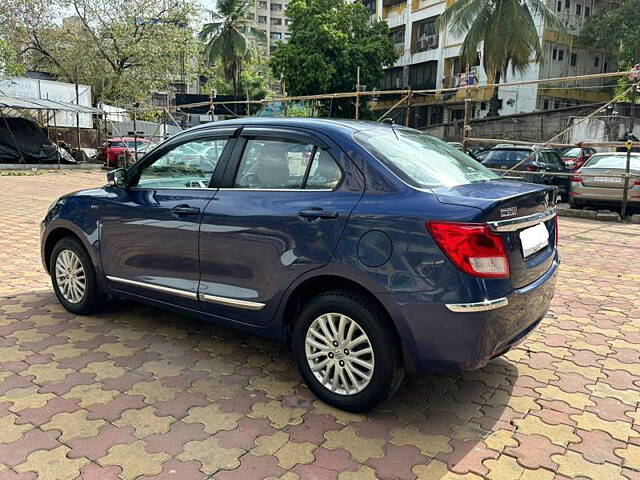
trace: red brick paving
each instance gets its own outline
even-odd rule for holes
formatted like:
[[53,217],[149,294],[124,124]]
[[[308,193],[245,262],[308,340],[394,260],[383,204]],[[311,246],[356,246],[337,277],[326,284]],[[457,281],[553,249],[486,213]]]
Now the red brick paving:
[[[39,260],[38,224],[50,202],[61,193],[102,183],[102,174],[67,172],[24,177],[0,177],[0,480],[50,479],[48,465],[56,464],[56,476],[65,479],[155,478],[160,479],[391,479],[487,478],[494,479],[640,478],[640,261],[640,227],[560,218],[560,249],[562,260],[557,292],[548,316],[520,347],[478,371],[441,375],[412,375],[396,397],[365,416],[336,411],[315,400],[301,382],[289,353],[275,343],[133,303],[115,303],[98,316],[78,318],[60,309]],[[94,370],[96,361],[110,370]],[[80,412],[84,415],[54,417]]]

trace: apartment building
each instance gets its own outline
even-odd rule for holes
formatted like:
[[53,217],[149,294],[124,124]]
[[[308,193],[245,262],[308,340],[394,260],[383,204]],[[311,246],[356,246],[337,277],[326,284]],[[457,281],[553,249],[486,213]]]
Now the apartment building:
[[256,0],[255,5],[255,20],[258,27],[264,31],[266,35],[267,41],[266,49],[267,55],[271,54],[277,47],[278,41],[287,42],[290,36],[289,31],[290,19],[286,18],[285,12],[288,0]]
[[[438,18],[454,0],[363,0],[373,15],[387,21],[399,56],[394,66],[388,69],[379,89],[389,90],[409,87],[414,90],[451,88],[469,83],[493,83],[493,73],[483,71],[480,51],[474,65],[463,64],[459,57],[463,38],[458,38],[438,25]],[[507,82],[609,72],[616,70],[616,58],[614,53],[580,44],[578,37],[581,29],[593,14],[611,7],[610,0],[547,0],[570,32],[569,38],[560,39],[558,33],[548,28],[540,18],[535,20],[542,43],[543,54],[540,63],[532,60],[527,70],[522,74],[507,73]],[[588,103],[606,101],[611,98],[613,89],[602,87],[602,81],[589,84],[583,82],[545,87],[534,85],[523,87],[506,87],[499,89],[500,115],[547,109],[553,109]],[[410,111],[410,125],[417,127],[461,119],[464,113],[464,92],[431,94],[417,97]],[[485,116],[488,111],[491,90],[471,90],[470,96],[473,102],[472,114],[475,118]],[[379,102],[372,107],[377,110],[385,110],[398,100],[381,96]]]

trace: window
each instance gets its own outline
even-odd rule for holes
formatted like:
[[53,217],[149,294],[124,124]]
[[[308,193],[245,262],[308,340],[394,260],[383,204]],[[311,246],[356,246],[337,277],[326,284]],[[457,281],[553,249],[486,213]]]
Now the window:
[[437,48],[439,42],[437,24],[437,19],[430,19],[428,20],[414,23],[414,29],[417,33],[416,37],[415,50],[418,51],[422,51]]
[[560,49],[559,51],[558,49],[558,61],[563,61],[564,55],[564,50]]
[[332,190],[336,188],[340,182],[342,174],[340,169],[328,152],[321,150],[317,150],[310,168],[307,181],[304,187],[306,189],[327,189]]
[[603,65],[603,70],[606,74],[608,71],[608,62],[604,62]]
[[226,144],[227,138],[212,140],[202,140],[192,141],[178,146],[163,155],[150,164],[142,168],[140,176],[136,186],[142,188],[208,188],[212,175]]
[[281,40],[282,36],[283,35],[279,32],[272,32],[270,36],[271,39],[274,40]]
[[599,67],[600,59],[597,55],[595,58],[594,56],[594,67]]
[[409,66],[409,85],[415,89],[432,89],[436,87],[437,67],[437,61],[429,61]]
[[285,19],[285,24],[286,26],[290,26],[292,22],[292,20],[290,19]]
[[590,15],[590,8],[589,6],[585,6],[585,15],[584,13],[585,17],[591,16]]
[[339,184],[341,177],[341,171],[333,159],[328,153],[317,148],[312,145],[276,140],[252,139],[247,142],[238,170],[234,187],[239,188],[264,189],[333,189]]
[[548,110],[549,108],[549,100],[545,99],[544,101],[543,99],[543,110]]
[[557,6],[556,9],[559,13],[562,9],[562,0],[558,0],[557,2]]
[[553,60],[557,60],[558,51],[557,48],[553,48],[552,53],[552,58]]
[[270,6],[270,10],[272,11],[281,12],[282,10],[282,4],[276,3],[272,3]]
[[582,5],[580,4],[576,4],[576,14],[577,16],[581,16],[582,12]]
[[576,66],[577,64],[577,54],[573,53],[572,53],[570,57],[570,65],[572,66]]
[[405,182],[420,188],[428,188],[444,186],[450,187],[499,178],[497,175],[463,153],[449,146],[442,141],[418,132],[386,128],[373,128],[359,131],[354,134],[354,139]]
[[282,25],[282,19],[280,18],[271,18],[271,25],[277,25],[275,26]]
[[258,16],[258,24],[266,24],[267,22],[267,17],[265,16]]
[[261,1],[263,0],[259,1],[259,8],[262,9],[267,9],[267,1]]
[[565,7],[566,9],[570,9],[570,0],[565,0]]
[[287,32],[285,32],[284,35],[284,39],[288,41],[291,37],[291,33]]
[[390,31],[390,35],[395,45],[396,44],[404,44],[405,38],[405,29],[403,26],[402,28]]
[[384,77],[381,82],[379,86],[380,90],[394,90],[403,88],[405,86],[403,83],[403,67],[395,67],[384,70]]

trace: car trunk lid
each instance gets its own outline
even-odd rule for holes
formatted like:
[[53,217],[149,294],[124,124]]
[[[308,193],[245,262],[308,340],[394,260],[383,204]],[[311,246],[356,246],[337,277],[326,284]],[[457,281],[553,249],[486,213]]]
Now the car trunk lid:
[[624,180],[621,175],[625,173],[623,169],[609,168],[583,168],[579,172],[582,176],[582,184],[587,187],[594,187],[620,189],[624,189]]
[[512,284],[514,288],[520,288],[533,282],[543,275],[551,266],[555,253],[556,224],[555,219],[556,191],[554,187],[511,181],[495,180],[467,184],[449,188],[441,187],[433,190],[439,201],[448,204],[468,206],[479,208],[484,212],[483,219],[497,233],[503,238],[509,260]]

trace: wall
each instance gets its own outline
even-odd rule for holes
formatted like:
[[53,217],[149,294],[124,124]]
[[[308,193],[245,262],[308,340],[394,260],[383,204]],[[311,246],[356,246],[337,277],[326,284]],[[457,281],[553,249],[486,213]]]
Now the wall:
[[[483,118],[470,121],[471,137],[500,139],[505,141],[512,140],[539,142],[547,141],[565,129],[571,124],[575,123],[577,118],[584,117],[594,112],[594,107],[582,107],[578,106],[552,111],[539,111],[530,113],[505,116],[489,119]],[[618,141],[627,129],[620,124],[628,124],[628,117],[617,116],[613,117],[596,117],[563,138],[556,139],[560,143],[573,143],[581,141]],[[424,129],[425,133],[436,136],[446,141],[461,141],[462,133],[461,124],[455,123],[442,124]],[[640,120],[636,120],[635,134],[640,136]],[[606,122],[608,127],[603,127]]]

